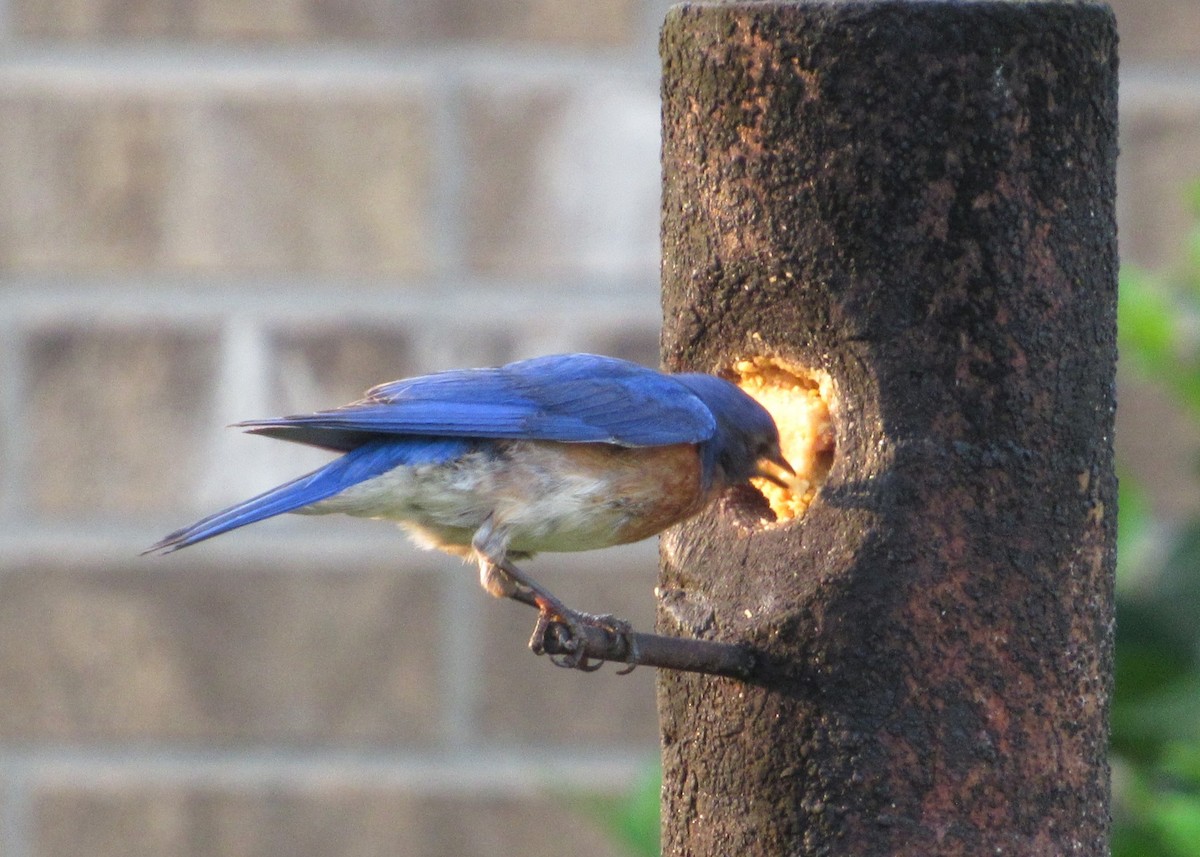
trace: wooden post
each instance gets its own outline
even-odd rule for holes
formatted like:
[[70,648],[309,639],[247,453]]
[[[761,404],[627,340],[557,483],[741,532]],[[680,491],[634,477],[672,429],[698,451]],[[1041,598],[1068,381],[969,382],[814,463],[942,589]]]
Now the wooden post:
[[1115,488],[1114,484],[1116,23],[1106,6],[1082,2],[919,2],[689,3],[671,10],[663,30],[663,351],[669,370],[731,370],[739,361],[766,357],[825,374],[836,443],[830,472],[806,515],[784,523],[766,524],[761,497],[737,496],[664,537],[659,631],[753,645],[764,654],[762,673],[753,682],[663,671],[658,685],[664,759],[663,826],[665,855],[1106,855],[1110,780],[1105,755],[1112,661]]

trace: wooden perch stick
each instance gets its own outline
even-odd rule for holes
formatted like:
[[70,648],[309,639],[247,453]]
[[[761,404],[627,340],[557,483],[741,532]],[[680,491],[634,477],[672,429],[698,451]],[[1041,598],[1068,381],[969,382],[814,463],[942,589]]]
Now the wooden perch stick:
[[[747,680],[754,675],[757,663],[755,653],[750,647],[729,643],[634,632],[628,635],[633,641],[632,653],[627,643],[626,636],[598,626],[585,625],[584,661],[606,661],[736,678]],[[543,653],[551,655],[568,655],[571,651],[568,645],[569,634],[563,624],[552,622],[544,628],[540,642]]]

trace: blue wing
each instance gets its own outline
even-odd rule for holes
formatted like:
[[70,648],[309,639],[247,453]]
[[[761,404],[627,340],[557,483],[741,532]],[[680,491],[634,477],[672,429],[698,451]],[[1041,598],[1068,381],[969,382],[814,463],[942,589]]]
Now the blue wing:
[[306,506],[332,496],[350,486],[382,474],[398,466],[449,460],[463,455],[471,446],[470,441],[423,438],[376,440],[359,447],[319,469],[212,515],[168,535],[143,553],[171,552],[239,527]]
[[450,371],[380,385],[367,392],[365,399],[335,410],[237,424],[259,434],[346,452],[378,437],[403,435],[548,440],[567,442],[604,442],[633,447],[703,442],[717,430],[713,414],[696,394],[670,376],[628,361],[588,354],[568,354],[528,359],[497,368]]

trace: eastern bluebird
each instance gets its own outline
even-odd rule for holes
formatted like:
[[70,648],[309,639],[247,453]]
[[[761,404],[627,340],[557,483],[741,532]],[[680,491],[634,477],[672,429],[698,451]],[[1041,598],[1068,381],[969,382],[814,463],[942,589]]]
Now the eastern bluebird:
[[766,410],[734,384],[709,374],[665,374],[627,361],[587,354],[564,354],[525,360],[497,368],[449,371],[377,385],[360,401],[326,412],[238,423],[250,432],[345,453],[326,466],[169,534],[145,552],[171,552],[241,526],[286,512],[317,514],[339,513],[398,521],[419,544],[477,561],[483,587],[494,596],[512,598],[539,608],[539,628],[560,621],[578,642],[581,622],[616,621],[572,611],[512,563],[540,552],[590,550],[645,539],[697,513],[725,489],[758,476],[786,486],[776,471],[794,472],[781,453],[777,428]]

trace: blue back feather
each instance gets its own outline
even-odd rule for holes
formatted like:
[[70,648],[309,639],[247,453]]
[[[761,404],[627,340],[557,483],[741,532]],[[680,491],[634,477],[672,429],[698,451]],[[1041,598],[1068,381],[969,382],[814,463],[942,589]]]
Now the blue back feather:
[[380,385],[369,391],[364,399],[341,408],[311,414],[238,423],[254,433],[337,450],[351,450],[371,437],[419,434],[458,437],[547,440],[565,442],[604,442],[633,447],[703,442],[717,429],[713,414],[695,394],[670,376],[628,361],[588,354],[569,354],[535,358],[496,368],[449,371]]

